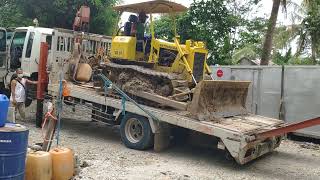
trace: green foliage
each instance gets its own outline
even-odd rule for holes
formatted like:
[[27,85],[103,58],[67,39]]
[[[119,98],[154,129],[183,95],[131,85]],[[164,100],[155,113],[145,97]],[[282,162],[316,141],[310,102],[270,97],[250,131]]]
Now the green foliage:
[[289,48],[291,44],[297,36],[300,33],[298,32],[300,27],[299,25],[292,25],[290,26],[281,26],[276,28],[275,30],[275,34],[273,38],[273,45],[274,49],[279,50],[277,49]]
[[[32,25],[32,19],[37,18],[39,21],[39,25],[43,27],[57,27],[62,28],[71,29],[74,19],[76,13],[79,7],[84,4],[85,0],[72,0],[74,1],[66,0],[17,0],[5,1],[5,0],[0,4],[5,6],[1,6],[0,16],[0,20],[1,26],[17,26]],[[112,28],[116,23],[117,14],[111,10],[111,6],[116,3],[116,0],[88,0],[87,2],[91,9],[90,31],[95,33],[104,34],[111,34],[113,29]]]
[[176,27],[178,35],[180,35],[181,41],[181,42],[185,42],[185,40],[190,39],[192,34],[190,26],[191,26],[191,21],[190,14],[188,13],[181,13],[183,14],[178,14],[170,16],[171,15],[165,15],[160,17],[162,18],[155,20],[154,24],[155,26],[155,33],[157,37],[169,41],[173,39],[175,35],[174,29],[174,25],[176,22]]
[[[287,48],[291,46],[295,39],[298,39],[298,47],[295,53],[295,57],[292,57],[288,63],[291,64],[310,64],[312,61],[314,65],[317,63],[316,59],[320,57],[320,32],[318,29],[320,26],[320,2],[315,0],[305,0],[303,4],[300,6],[297,4],[295,4],[295,10],[303,15],[299,15],[298,13],[293,12],[294,19],[297,18],[301,20],[301,24],[295,24],[288,27],[283,26],[276,28],[273,47],[275,52],[279,49]],[[309,56],[312,58],[306,57],[308,58],[301,58],[301,55],[305,56]],[[311,56],[309,55],[311,51]]]
[[252,44],[247,44],[241,48],[235,50],[234,54],[233,52],[232,60],[232,64],[238,64],[240,60],[244,58],[251,59],[257,59],[255,58],[259,57],[259,53],[256,52],[256,45]]
[[232,57],[233,64],[237,64],[241,59],[245,57],[249,59],[254,59],[258,58],[261,53],[262,49],[261,44],[262,46],[262,43],[263,35],[266,29],[266,25],[267,21],[265,19],[261,18],[254,18],[256,19],[248,20],[243,20],[242,25],[239,29],[238,27],[239,34],[238,32],[238,37],[236,40],[236,46],[235,51]]
[[274,53],[272,58],[274,63],[278,65],[314,65],[314,62],[312,58],[308,57],[300,57],[292,56],[292,50],[290,47],[289,50],[283,55],[278,51]]
[[28,18],[25,18],[22,13],[19,6],[13,1],[9,0],[0,0],[0,5],[1,3],[0,10],[0,26],[3,27],[11,27],[26,26],[31,24],[32,23],[32,19]]
[[251,20],[243,20],[242,26],[239,29],[239,37],[237,41],[237,48],[241,48],[247,44],[251,44],[260,45],[262,42],[263,35],[266,30],[266,19],[260,18],[255,18]]
[[320,58],[320,33],[319,29],[320,25],[320,1],[316,0],[305,0],[304,5],[306,9],[306,16],[303,20],[301,25],[300,36],[300,43],[299,48],[297,54],[300,54],[300,52],[308,48],[308,44],[310,46],[311,50],[311,58],[313,59],[313,63],[315,64],[317,58]]
[[294,57],[289,60],[289,64],[294,65],[314,65],[313,59],[309,57],[299,58],[301,57]]
[[[241,6],[233,1],[225,0],[217,1],[195,0],[191,5],[190,9],[187,13],[176,15],[176,22],[177,32],[183,42],[188,39],[191,39],[205,42],[209,51],[208,64],[232,64],[238,61],[233,58],[239,58],[245,54],[256,57],[255,54],[259,53],[262,35],[262,33],[265,28],[266,21],[264,19],[258,18],[251,20],[245,20],[245,14],[248,13],[251,9],[252,2],[256,4],[260,0],[245,0],[246,4],[242,2]],[[162,38],[171,41],[174,36],[174,29],[173,31],[174,23],[173,18],[168,15],[166,15],[155,21],[155,32],[158,38]],[[232,56],[235,51],[236,55]]]
[[225,1],[212,1],[200,0],[198,1],[194,1],[191,5],[189,13],[191,18],[191,28],[192,36],[194,40],[202,40],[206,42],[209,53],[208,64],[230,64],[231,57],[234,46],[231,41],[231,34],[234,29],[236,25],[236,18],[232,14],[226,7]]
[[[232,28],[235,23],[235,19],[226,7],[224,1],[217,1],[195,0],[191,5],[189,10],[187,13],[181,14],[176,16],[176,21],[177,33],[181,38],[181,43],[188,39],[192,39],[196,41],[204,41],[206,44],[209,51],[209,56],[208,60],[209,64],[228,64],[227,60],[231,60],[231,56],[232,50],[234,45],[232,44],[230,35],[232,31]],[[174,20],[169,16],[162,16],[160,19],[155,21],[155,33],[158,38],[163,38],[167,40],[171,40],[174,36]]]
[[273,56],[272,60],[275,64],[280,65],[284,65],[288,64],[291,59],[293,58],[292,55],[292,50],[290,47],[289,50],[284,54],[286,55],[283,55],[278,51],[273,54]]

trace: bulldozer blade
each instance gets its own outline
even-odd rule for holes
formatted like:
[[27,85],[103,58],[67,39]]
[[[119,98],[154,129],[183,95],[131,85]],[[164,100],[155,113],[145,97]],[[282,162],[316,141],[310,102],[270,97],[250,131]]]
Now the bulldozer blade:
[[213,121],[223,117],[229,117],[239,115],[248,114],[245,107],[248,90],[250,83],[249,81],[225,81],[207,80],[203,80],[195,87],[192,100],[187,109],[191,114],[200,120]]

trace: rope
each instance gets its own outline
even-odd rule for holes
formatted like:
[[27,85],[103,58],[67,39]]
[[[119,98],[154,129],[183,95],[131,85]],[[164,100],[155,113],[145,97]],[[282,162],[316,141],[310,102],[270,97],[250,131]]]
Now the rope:
[[[112,81],[108,79],[105,75],[101,74],[96,75],[101,78],[104,82],[104,87],[111,88],[118,92],[122,99],[122,109],[123,107],[122,113],[124,113],[125,109],[125,104],[126,100],[127,100],[131,102],[141,110],[151,117],[152,119],[157,121],[160,122],[160,120],[154,115],[150,112],[144,108],[134,100],[131,98],[123,91],[118,87],[112,83]],[[123,100],[124,98],[125,100]]]
[[122,102],[121,100],[122,108],[122,115],[125,116],[125,109],[126,101],[126,97],[125,99],[122,95]]
[[[105,98],[105,104],[107,104],[107,98],[108,90],[108,86],[104,86],[104,90],[105,96],[104,94]],[[105,110],[106,113],[107,109],[107,107]]]
[[60,134],[61,124],[61,119],[62,105],[63,83],[63,74],[61,71],[60,75],[59,88],[59,94],[57,104],[57,117],[58,121],[57,132],[56,138],[57,142],[57,148],[59,145]]

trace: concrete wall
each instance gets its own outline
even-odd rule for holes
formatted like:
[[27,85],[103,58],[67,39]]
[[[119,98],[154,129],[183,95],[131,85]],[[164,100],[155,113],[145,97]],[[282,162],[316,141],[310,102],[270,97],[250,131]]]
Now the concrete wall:
[[[285,68],[284,84],[285,86],[284,94],[285,110],[285,120],[288,122],[295,122],[300,121],[303,119],[309,119],[314,118],[320,116],[320,66],[300,67],[296,67],[292,66]],[[315,136],[320,137],[320,126],[316,126],[299,131],[300,133],[307,134],[311,136]]]
[[[278,66],[270,66],[266,67],[254,66],[224,66],[220,67],[212,67],[215,79],[222,80],[248,80],[252,82],[249,88],[246,107],[252,113],[274,118],[279,118],[281,95],[281,87],[282,67]],[[284,66],[283,97],[284,102],[283,104],[284,120],[289,123],[306,120],[320,116],[320,66]],[[303,135],[305,135],[320,138],[320,126],[317,126],[299,131]],[[224,76],[220,78],[216,76],[216,71],[219,69],[223,70]]]

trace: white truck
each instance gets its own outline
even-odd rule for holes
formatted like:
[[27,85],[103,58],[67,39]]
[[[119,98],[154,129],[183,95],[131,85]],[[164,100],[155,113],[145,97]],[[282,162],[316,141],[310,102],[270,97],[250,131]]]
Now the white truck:
[[5,89],[3,80],[4,82],[3,76],[4,78],[7,72],[6,68],[7,48],[7,32],[5,28],[0,28],[0,93],[5,93],[4,89],[4,87]]
[[[215,140],[210,143],[218,148],[226,151],[226,154],[234,159],[240,164],[244,164],[265,154],[272,151],[279,146],[285,134],[298,128],[308,127],[313,125],[320,124],[320,120],[318,119],[297,125],[287,126],[283,121],[251,114],[223,118],[219,121],[203,121],[190,117],[186,111],[151,107],[152,106],[142,105],[137,106],[134,102],[129,102],[123,103],[122,99],[116,96],[107,96],[99,91],[93,84],[75,84],[69,83],[68,87],[70,91],[67,104],[86,106],[92,109],[92,117],[96,121],[100,121],[112,125],[120,125],[120,129],[121,139],[127,147],[140,150],[152,147],[156,150],[160,150],[168,146],[172,127],[184,128],[188,130],[206,135]],[[74,38],[77,33],[69,30],[28,27],[26,28],[17,28],[14,34],[10,48],[10,53],[8,65],[8,73],[12,73],[15,68],[21,67],[28,78],[37,78],[40,50],[40,42],[48,42],[49,48],[47,63],[47,67],[49,74],[48,94],[53,97],[57,97],[59,93],[59,84],[60,74],[68,77],[69,60],[73,46]],[[91,34],[83,36],[86,43],[82,51],[91,54],[95,54],[98,48],[103,48],[107,54],[111,41],[111,37]]]

